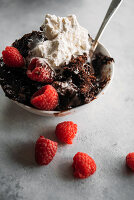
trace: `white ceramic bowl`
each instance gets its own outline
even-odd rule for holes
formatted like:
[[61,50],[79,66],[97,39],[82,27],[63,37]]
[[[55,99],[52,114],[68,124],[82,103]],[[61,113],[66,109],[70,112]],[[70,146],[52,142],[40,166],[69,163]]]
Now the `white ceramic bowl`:
[[[16,104],[28,111],[35,114],[42,116],[52,116],[56,117],[63,116],[74,113],[75,112],[79,111],[85,108],[91,104],[93,102],[91,101],[90,103],[82,105],[72,109],[65,111],[47,111],[39,110],[35,108],[30,107],[23,104],[19,103],[15,101],[14,101]],[[104,66],[102,70],[102,77],[106,78],[110,79],[109,80],[106,85],[100,92],[96,97],[97,100],[99,96],[103,94],[104,94],[104,92],[108,87],[112,81],[113,76],[114,72],[114,65],[112,61],[110,64]],[[99,52],[103,54],[103,55],[110,56],[109,52],[108,51],[103,45],[99,43],[97,48],[96,51],[97,52]]]

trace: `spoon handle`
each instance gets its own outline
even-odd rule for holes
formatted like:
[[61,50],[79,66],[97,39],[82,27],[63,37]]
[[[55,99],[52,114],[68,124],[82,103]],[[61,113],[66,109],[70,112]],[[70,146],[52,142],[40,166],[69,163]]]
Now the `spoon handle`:
[[95,50],[97,46],[97,43],[103,32],[106,27],[106,26],[117,9],[123,0],[112,0],[112,1],[105,16],[100,28],[96,36],[92,46],[92,51],[96,51]]

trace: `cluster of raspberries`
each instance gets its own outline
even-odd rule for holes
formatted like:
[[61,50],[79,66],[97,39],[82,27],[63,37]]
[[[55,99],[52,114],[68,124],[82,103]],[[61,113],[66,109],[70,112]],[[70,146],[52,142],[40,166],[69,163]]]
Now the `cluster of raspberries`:
[[[48,84],[52,83],[53,82],[54,72],[42,58],[33,58],[28,66],[26,74],[30,79],[38,82],[47,83],[48,85],[43,86],[43,87],[34,94],[33,95],[31,98],[31,104],[35,107],[42,110],[53,110],[57,107],[59,100],[58,94],[54,87]],[[7,46],[3,52],[2,51],[3,59],[4,63],[9,67],[14,67],[18,68],[25,67],[25,60],[18,50],[14,47]]]
[[[44,136],[40,136],[36,142],[35,149],[35,158],[36,162],[40,165],[46,165],[50,163],[55,155],[57,151],[58,146],[57,142],[44,138]],[[79,152],[73,157],[73,162],[72,166],[74,170],[74,176],[81,179],[86,178],[93,174],[96,170],[96,163],[87,153]],[[72,140],[73,140],[77,132],[77,124],[75,124],[71,121],[66,121],[58,124],[56,127],[55,133],[59,141],[65,144],[72,144]],[[134,152],[130,153],[126,156],[126,164],[133,172],[134,170]]]
[[[50,163],[54,157],[57,151],[58,145],[58,143],[51,140],[47,139],[43,136],[40,136],[36,142],[35,147],[35,159],[38,165],[46,165]],[[74,176],[81,179],[86,178],[93,174],[96,170],[96,164],[94,160],[87,154],[82,152],[78,152],[73,158],[73,162],[72,166],[74,170]],[[56,127],[55,133],[59,141],[65,144],[72,144],[72,141],[75,136],[77,132],[77,124],[75,124],[71,121],[66,121],[58,124]]]
[[[50,163],[54,157],[57,151],[58,145],[58,143],[51,140],[47,139],[43,136],[40,136],[36,142],[35,147],[35,159],[38,165],[46,165]],[[96,164],[94,160],[86,153],[81,152],[77,152],[73,158],[73,162],[72,166],[74,170],[74,176],[77,178],[83,179],[88,177],[93,174],[96,170]],[[59,141],[65,144],[72,144],[72,140],[73,140],[77,132],[77,124],[75,124],[71,121],[66,121],[58,124],[56,127],[55,133]],[[130,153],[126,156],[126,164],[133,172],[134,170],[134,152]]]

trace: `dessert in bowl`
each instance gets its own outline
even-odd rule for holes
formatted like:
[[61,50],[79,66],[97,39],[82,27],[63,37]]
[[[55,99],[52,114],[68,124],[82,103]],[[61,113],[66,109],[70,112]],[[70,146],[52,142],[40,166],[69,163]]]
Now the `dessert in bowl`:
[[71,15],[66,17],[59,17],[47,14],[45,20],[39,31],[34,31],[31,33],[26,34],[21,38],[14,42],[11,47],[8,47],[2,52],[3,56],[0,61],[0,83],[4,91],[6,96],[14,101],[19,105],[25,109],[36,114],[46,116],[46,115],[53,116],[62,116],[81,109],[101,94],[111,81],[113,74],[113,60],[106,49],[99,43],[92,60],[90,60],[89,52],[93,41],[89,35],[87,30],[79,25],[75,15]]

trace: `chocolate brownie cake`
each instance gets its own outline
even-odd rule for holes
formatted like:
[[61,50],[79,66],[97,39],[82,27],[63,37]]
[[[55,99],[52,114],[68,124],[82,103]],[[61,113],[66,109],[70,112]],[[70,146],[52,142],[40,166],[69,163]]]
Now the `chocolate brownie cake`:
[[[47,29],[50,29],[50,25],[48,28],[48,23],[52,16],[48,15],[45,20],[45,25],[42,25],[41,31],[34,31],[30,33],[26,34],[20,39],[16,40],[11,46],[14,47],[18,50],[23,57],[25,64],[23,67],[13,67],[9,66],[5,63],[3,58],[0,59],[0,83],[4,91],[6,96],[11,99],[26,105],[33,107],[31,103],[31,98],[35,92],[36,92],[41,88],[46,85],[52,85],[56,90],[58,94],[59,100],[58,104],[54,110],[65,110],[73,108],[89,102],[94,99],[106,84],[108,80],[101,80],[101,70],[103,66],[109,64],[107,63],[114,62],[112,58],[105,56],[99,53],[94,55],[92,62],[90,62],[88,54],[86,50],[81,52],[71,54],[69,59],[67,54],[67,59],[60,54],[60,58],[58,58],[59,52],[55,51],[52,56],[55,56],[55,59],[50,59],[50,53],[48,57],[48,51],[45,55],[44,50],[43,55],[37,50],[37,46],[44,44],[52,45],[54,49],[55,47],[54,45],[57,44],[56,38],[60,36],[55,36],[53,38],[48,35]],[[47,70],[47,76],[49,73],[49,79],[33,79],[28,73],[29,68],[32,73],[33,67],[30,68],[31,62],[35,62],[39,59],[46,59],[44,60],[39,60],[41,66],[45,61],[45,70]],[[36,74],[41,76],[42,71],[40,71]],[[66,19],[62,18],[62,23]],[[70,21],[73,19],[69,16]],[[58,51],[60,51],[59,46],[58,47]],[[64,53],[66,49],[63,48]],[[44,26],[45,28],[45,35],[44,32]],[[55,43],[53,45],[52,41]],[[50,44],[47,42],[51,42]]]

